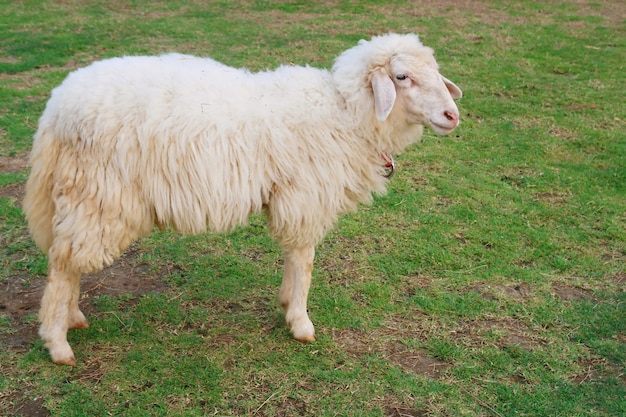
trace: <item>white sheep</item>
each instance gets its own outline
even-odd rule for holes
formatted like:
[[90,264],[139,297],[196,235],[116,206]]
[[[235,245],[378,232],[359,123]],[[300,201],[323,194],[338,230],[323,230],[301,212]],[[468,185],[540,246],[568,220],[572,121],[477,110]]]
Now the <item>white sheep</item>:
[[23,206],[34,241],[49,257],[48,282],[41,302],[39,332],[55,363],[75,365],[76,359],[67,339],[67,330],[89,327],[78,305],[80,274],[100,270],[114,261],[131,242],[151,232],[155,224],[187,233],[228,230],[247,221],[250,214],[265,210],[270,231],[284,249],[285,271],[278,297],[293,335],[299,341],[315,341],[314,327],[307,314],[306,304],[311,278],[315,247],[341,214],[385,191],[391,162],[391,156],[419,139],[425,125],[439,134],[448,134],[459,124],[459,112],[453,100],[462,96],[461,89],[440,74],[431,49],[422,45],[417,35],[388,34],[360,42],[337,57],[331,71],[302,66],[281,66],[277,70],[257,73],[229,67],[210,59],[176,54],[148,57],[124,57],[100,61],[70,74],[52,93],[35,134],[31,158],[32,166]]

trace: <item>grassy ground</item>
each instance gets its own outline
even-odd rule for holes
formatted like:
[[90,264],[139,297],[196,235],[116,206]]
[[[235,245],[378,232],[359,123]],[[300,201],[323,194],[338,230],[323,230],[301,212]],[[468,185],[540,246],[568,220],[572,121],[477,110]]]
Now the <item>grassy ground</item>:
[[[133,1],[0,1],[0,384],[0,415],[98,416],[102,415],[411,416],[615,416],[626,415],[626,160],[624,63],[626,59],[625,8],[623,1],[443,1],[405,2]],[[36,334],[36,309],[46,273],[46,260],[29,239],[19,207],[32,135],[50,92],[71,70],[108,56],[173,51],[209,55],[232,65],[263,69],[285,62],[330,67],[333,57],[364,37],[390,31],[419,33],[426,44],[435,48],[443,73],[465,90],[459,105],[463,122],[453,136],[441,139],[428,132],[422,143],[397,158],[399,169],[385,197],[342,220],[319,247],[309,308],[319,336],[317,343],[300,344],[291,340],[276,301],[282,266],[280,249],[267,235],[263,217],[252,217],[250,226],[227,235],[183,236],[164,231],[136,243],[118,264],[100,274],[85,277],[82,304],[92,327],[69,335],[80,364],[74,368],[53,366]]]

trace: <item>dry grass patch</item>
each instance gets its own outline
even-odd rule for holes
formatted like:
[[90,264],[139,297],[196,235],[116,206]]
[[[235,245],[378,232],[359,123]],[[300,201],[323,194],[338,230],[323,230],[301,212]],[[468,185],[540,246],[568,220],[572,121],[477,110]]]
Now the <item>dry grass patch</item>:
[[536,200],[551,206],[563,207],[570,203],[569,202],[570,198],[573,197],[573,194],[569,192],[541,192],[533,195]]

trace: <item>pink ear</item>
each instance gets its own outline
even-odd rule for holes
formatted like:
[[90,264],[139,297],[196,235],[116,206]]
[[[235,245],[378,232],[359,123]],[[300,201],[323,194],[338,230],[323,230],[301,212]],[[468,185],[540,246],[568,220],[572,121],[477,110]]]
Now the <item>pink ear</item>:
[[396,94],[395,85],[388,75],[383,70],[379,70],[374,73],[371,81],[374,94],[375,106],[376,115],[379,121],[384,121],[389,115],[395,102]]
[[445,84],[453,99],[458,99],[462,98],[463,94],[461,89],[455,84],[444,76],[441,76]]

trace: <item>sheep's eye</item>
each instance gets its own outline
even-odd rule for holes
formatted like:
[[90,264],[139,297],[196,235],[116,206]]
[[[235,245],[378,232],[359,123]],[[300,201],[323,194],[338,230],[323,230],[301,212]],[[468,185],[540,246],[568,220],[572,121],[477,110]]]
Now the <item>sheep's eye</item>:
[[398,74],[400,75],[396,75],[396,79],[399,80],[404,80],[408,77],[404,74]]

